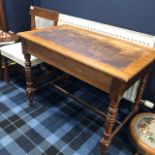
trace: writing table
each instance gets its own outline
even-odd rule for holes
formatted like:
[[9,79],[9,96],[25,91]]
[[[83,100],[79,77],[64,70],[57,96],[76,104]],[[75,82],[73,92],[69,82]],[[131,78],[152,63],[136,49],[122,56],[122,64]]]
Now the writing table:
[[[94,86],[108,93],[110,100],[107,114],[106,119],[103,137],[100,142],[101,144],[101,153],[106,155],[109,146],[113,137],[132,115],[138,111],[140,100],[142,96],[147,78],[154,60],[154,51],[148,48],[137,45],[124,41],[79,28],[67,25],[63,25],[44,29],[37,30],[18,33],[21,38],[23,46],[23,51],[25,58],[26,84],[27,82],[27,93],[29,100],[30,104],[32,104],[34,91],[33,87],[31,71],[30,55],[34,55],[43,61],[69,74]],[[135,83],[139,79],[141,79],[137,97],[133,106],[132,111],[122,123],[118,122],[119,126],[113,132],[113,127],[116,120],[116,116],[118,111],[119,105],[120,100],[123,94],[131,85]]]

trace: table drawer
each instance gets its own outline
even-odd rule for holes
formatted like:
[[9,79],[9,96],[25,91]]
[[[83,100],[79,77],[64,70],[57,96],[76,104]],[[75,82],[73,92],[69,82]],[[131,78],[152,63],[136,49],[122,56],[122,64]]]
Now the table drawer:
[[88,66],[72,59],[58,53],[54,51],[51,51],[51,49],[48,49],[44,47],[42,47],[37,44],[27,41],[26,42],[26,47],[28,51],[27,52],[39,58],[43,61],[65,72],[69,74],[94,86],[108,93],[110,92],[110,89],[112,81],[112,77],[108,75],[107,74],[95,69]]

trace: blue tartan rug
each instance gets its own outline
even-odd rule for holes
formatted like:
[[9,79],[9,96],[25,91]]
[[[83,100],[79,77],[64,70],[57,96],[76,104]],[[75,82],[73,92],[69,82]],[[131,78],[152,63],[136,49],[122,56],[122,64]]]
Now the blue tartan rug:
[[[3,81],[0,81],[0,155],[26,155],[24,154],[33,155],[100,155],[100,151],[99,142],[103,134],[103,122],[102,118],[89,110],[82,106],[78,103],[70,98],[63,95],[55,89],[50,87],[40,91],[35,95],[33,107],[29,107],[27,98],[25,92],[25,80],[20,76],[11,77],[12,81],[8,84]],[[101,91],[76,79],[71,77],[67,85],[67,89],[75,95],[95,106],[100,108],[104,110],[108,102],[107,95]],[[130,155],[135,153],[135,149],[131,144],[129,138],[129,133],[127,125],[114,139],[110,147],[109,151],[109,155]],[[124,102],[119,112],[119,119],[121,119],[131,110],[128,102]]]

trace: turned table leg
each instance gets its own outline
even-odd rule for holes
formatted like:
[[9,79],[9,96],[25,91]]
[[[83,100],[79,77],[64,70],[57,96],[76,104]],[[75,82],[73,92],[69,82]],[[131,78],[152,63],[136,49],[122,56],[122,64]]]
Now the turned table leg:
[[33,101],[33,97],[34,91],[33,87],[32,74],[31,67],[30,54],[26,53],[24,53],[25,61],[25,67],[26,81],[27,87],[26,91],[28,98],[30,106],[32,106]]
[[136,114],[138,112],[141,100],[143,94],[145,89],[146,84],[148,79],[149,73],[146,74],[141,78],[137,93],[137,94],[134,105],[133,106],[133,110]]
[[116,100],[111,99],[110,101],[110,105],[108,109],[107,117],[105,125],[104,133],[103,137],[100,142],[101,142],[101,154],[103,155],[107,153],[108,149],[109,146],[111,142],[111,138],[112,130],[116,120],[117,113],[120,100],[119,98]]
[[111,137],[113,129],[116,119],[119,105],[120,101],[120,100],[122,97],[124,91],[124,87],[123,83],[122,83],[119,81],[114,81],[114,84],[112,86],[112,90],[110,95],[110,99],[107,115],[105,124],[104,133],[103,137],[100,142],[101,146],[101,154],[103,155],[107,154],[108,148],[111,143]]

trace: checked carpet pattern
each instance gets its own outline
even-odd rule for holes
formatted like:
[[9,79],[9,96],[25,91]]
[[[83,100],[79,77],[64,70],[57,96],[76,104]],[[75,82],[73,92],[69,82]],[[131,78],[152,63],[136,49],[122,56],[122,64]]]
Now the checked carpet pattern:
[[[20,77],[15,76],[10,84],[0,81],[0,155],[26,155],[24,154],[33,155],[100,155],[99,141],[103,134],[103,121],[101,117],[95,114],[74,101],[70,98],[64,96],[54,89],[53,88],[49,88],[39,92],[35,96],[35,101],[33,107],[29,107],[25,92],[24,80]],[[69,81],[67,88],[75,95],[95,106],[105,109],[107,105],[107,95],[100,91],[76,79],[72,78]],[[135,151],[134,147],[130,143],[128,136],[128,129],[126,126],[121,132],[121,133],[117,135],[112,144],[109,151],[109,155],[132,155]],[[120,119],[125,116],[129,109],[125,109],[120,111],[121,115]]]

